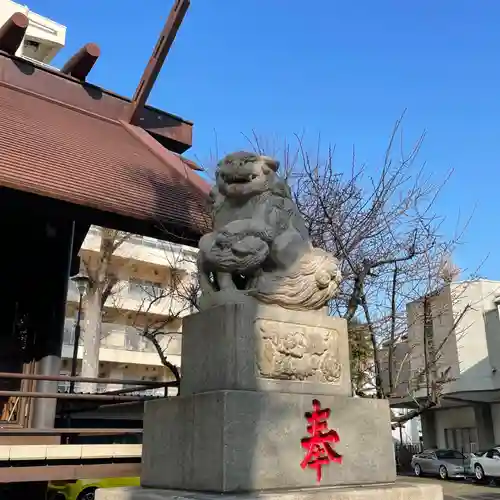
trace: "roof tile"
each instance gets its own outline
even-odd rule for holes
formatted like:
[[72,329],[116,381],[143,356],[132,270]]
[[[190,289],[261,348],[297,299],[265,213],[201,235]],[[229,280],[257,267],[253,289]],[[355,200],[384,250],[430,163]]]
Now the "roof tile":
[[0,185],[142,220],[181,225],[202,234],[211,225],[206,203],[209,185],[177,155],[168,151],[146,132],[137,127],[93,115],[81,110],[58,104],[43,98],[0,85]]

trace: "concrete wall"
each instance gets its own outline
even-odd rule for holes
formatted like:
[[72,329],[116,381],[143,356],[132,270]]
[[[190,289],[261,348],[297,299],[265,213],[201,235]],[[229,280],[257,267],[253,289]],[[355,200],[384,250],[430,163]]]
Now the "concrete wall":
[[393,353],[393,366],[392,375],[389,371],[389,352],[391,346],[384,347],[379,351],[380,361],[382,385],[387,396],[390,392],[390,384],[389,377],[392,376],[392,390],[391,397],[404,397],[409,394],[410,389],[409,385],[410,379],[410,358],[409,345],[407,341],[399,341],[392,347]]
[[500,324],[498,316],[498,309],[495,303],[496,296],[500,293],[500,281],[479,280],[472,282],[455,284],[452,290],[454,314],[454,320],[457,324],[456,333],[457,350],[459,362],[459,378],[447,388],[447,392],[491,390],[500,388],[500,374],[495,367],[500,366]]
[[488,357],[488,346],[483,316],[484,308],[483,281],[456,284],[453,289],[454,307],[454,314],[455,322],[458,322],[456,333],[460,373],[460,379],[452,385],[454,391],[459,391],[483,389],[492,389],[491,380],[491,369]]
[[450,378],[457,378],[460,374],[459,362],[455,337],[452,333],[453,329],[453,301],[450,287],[444,287],[440,293],[428,299],[432,321],[432,331],[427,334],[428,346],[426,350],[424,331],[424,300],[419,300],[407,304],[408,339],[406,343],[406,357],[409,361],[408,367],[403,368],[406,380],[402,380],[403,386],[398,394],[406,389],[415,394],[425,394],[426,382],[425,376],[419,382],[416,375],[425,373],[426,363],[430,367],[432,363],[432,350],[429,346],[432,342],[436,358],[435,368],[438,378],[443,371],[450,369],[449,374]]
[[[472,451],[483,450],[500,443],[500,404],[496,404],[490,405],[486,403],[477,404],[453,408],[440,409],[429,412],[433,414],[435,434],[435,446],[442,448],[449,446],[454,446],[461,447],[456,443],[447,442],[445,433],[446,429],[455,430],[455,435],[459,434],[462,436],[460,440],[465,451],[469,451],[467,447],[469,443],[472,443]],[[424,442],[432,440],[426,433],[426,429],[423,425]]]
[[423,319],[424,311],[423,304],[421,301],[418,301],[407,304],[407,313],[408,335],[407,346],[410,365],[410,389],[413,391],[417,389],[416,382],[413,378],[413,374],[421,372],[425,366],[425,354],[423,338]]
[[437,359],[437,376],[439,377],[442,372],[449,369],[449,378],[457,378],[460,374],[459,360],[457,349],[457,339],[454,333],[454,315],[456,314],[455,301],[452,288],[446,285],[438,295],[434,296],[430,299],[433,333],[432,338],[435,352]]
[[491,409],[493,425],[493,429],[495,440],[495,444],[500,444],[500,403],[496,404],[491,404]]
[[437,446],[442,448],[446,447],[445,429],[460,428],[475,428],[476,424],[474,410],[472,407],[462,407],[456,408],[444,409],[436,411],[436,430]]

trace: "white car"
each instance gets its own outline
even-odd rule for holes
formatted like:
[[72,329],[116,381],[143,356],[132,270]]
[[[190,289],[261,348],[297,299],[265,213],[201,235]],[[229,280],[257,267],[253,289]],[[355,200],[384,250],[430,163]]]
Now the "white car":
[[496,447],[484,452],[480,452],[476,454],[471,454],[470,460],[470,467],[475,478],[479,481],[483,481],[487,479],[495,479],[500,478],[500,447]]

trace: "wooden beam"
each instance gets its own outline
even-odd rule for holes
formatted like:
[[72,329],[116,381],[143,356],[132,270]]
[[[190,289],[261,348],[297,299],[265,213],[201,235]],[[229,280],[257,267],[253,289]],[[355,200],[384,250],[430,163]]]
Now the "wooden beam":
[[23,436],[59,436],[62,434],[89,435],[93,436],[104,435],[134,435],[143,433],[143,429],[109,428],[58,428],[38,429],[26,428],[4,427],[0,427],[0,435]]
[[29,466],[13,466],[0,468],[0,483],[28,482],[43,481],[68,480],[75,480],[83,478],[93,478],[98,479],[112,477],[135,477],[140,476],[141,470],[141,463],[112,463],[90,464],[83,463],[80,465],[51,465]]
[[140,110],[144,107],[173,42],[190,4],[190,0],[176,0],[173,6],[150,59],[139,82],[124,120],[130,123],[134,123],[138,117]]
[[4,25],[0,27],[0,50],[5,52],[11,55],[15,55],[23,40],[29,21],[27,16],[20,12],[16,12],[10,17]]
[[95,64],[100,55],[100,49],[95,43],[88,43],[78,51],[66,62],[61,70],[61,73],[69,75],[79,80],[84,81]]
[[108,396],[104,394],[68,393],[61,392],[61,393],[38,392],[26,391],[12,391],[0,390],[0,397],[22,397],[42,399],[67,399],[92,401],[131,402],[143,401],[153,399],[157,399],[160,397],[148,396]]

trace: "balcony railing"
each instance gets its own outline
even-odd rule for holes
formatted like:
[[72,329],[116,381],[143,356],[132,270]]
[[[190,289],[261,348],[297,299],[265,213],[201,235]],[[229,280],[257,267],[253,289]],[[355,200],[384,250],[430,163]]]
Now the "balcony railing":
[[[126,388],[114,389],[119,384],[115,384],[99,383],[96,387],[96,394],[100,394],[109,393],[111,396],[114,392],[131,396],[158,397],[162,397],[166,395],[164,387],[150,388],[142,389],[132,388],[133,390],[127,391]],[[59,381],[57,385],[58,389],[58,393],[69,393],[70,389],[70,381]],[[78,385],[75,386],[78,388]]]
[[165,389],[163,388],[153,388],[151,389],[147,389],[140,391],[135,391],[126,393],[132,396],[148,396],[163,397],[165,394]]
[[[149,283],[140,284],[131,280],[123,280],[118,282],[106,303],[106,306],[114,309],[138,312],[146,312],[157,315],[164,316],[168,316],[173,318],[182,317],[195,311],[188,297],[183,297],[181,293],[177,293],[173,290],[164,289],[159,286]],[[75,284],[70,280],[68,287],[67,299],[69,302],[78,303],[79,299],[79,294]],[[189,294],[189,289],[185,291]]]
[[[194,255],[197,253],[197,249],[189,247],[183,246],[160,240],[155,238],[139,235],[135,235],[131,234],[127,241],[129,243],[143,246],[154,249],[158,249],[162,250],[167,248],[171,248],[175,251],[184,252]],[[87,234],[96,237],[101,237],[101,229],[95,226],[91,226]]]
[[[101,328],[101,348],[124,350],[128,351],[150,353],[157,353],[156,349],[152,343],[142,335],[135,327],[110,323],[102,323]],[[160,341],[161,345],[172,355],[180,355],[181,351],[181,335],[177,333],[166,333]],[[63,345],[74,346],[75,321],[67,318],[65,324]],[[82,325],[79,345],[83,345],[84,329],[84,325]]]

